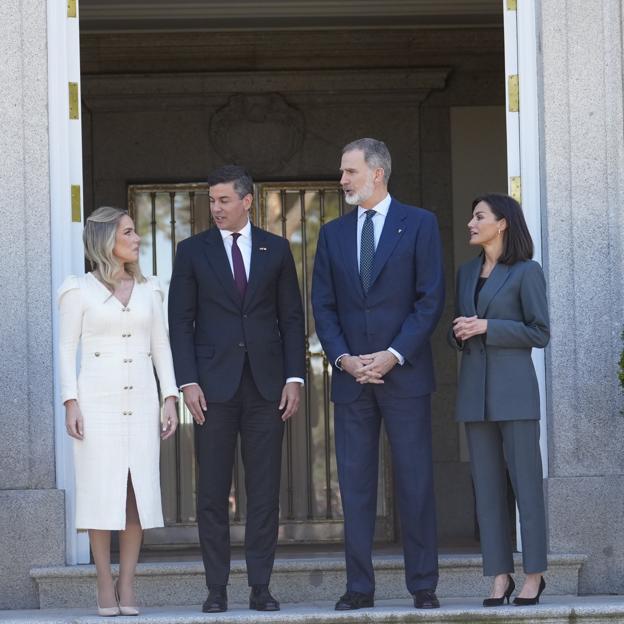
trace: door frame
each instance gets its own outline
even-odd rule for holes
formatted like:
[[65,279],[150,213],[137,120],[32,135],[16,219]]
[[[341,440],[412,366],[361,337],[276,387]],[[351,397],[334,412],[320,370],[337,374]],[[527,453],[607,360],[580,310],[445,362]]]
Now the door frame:
[[[537,50],[537,20],[535,0],[502,0],[504,16],[506,113],[508,176],[508,193],[521,201],[525,218],[534,243],[534,259],[542,264],[542,198],[540,174],[541,170]],[[548,478],[548,427],[546,409],[546,383],[544,349],[533,349],[532,356],[538,382],[540,397],[540,447],[544,478]],[[518,551],[522,550],[519,514],[516,513],[516,539]],[[512,76],[516,76],[517,96],[511,93]],[[518,198],[518,181],[520,190]]]
[[[82,142],[81,119],[69,119],[68,86],[72,81],[80,94],[79,0],[75,0],[75,14],[68,15],[69,7],[73,7],[74,1],[48,0],[48,80],[51,234],[52,289],[55,293],[66,275],[84,273],[84,262],[81,237],[82,229]],[[503,0],[506,74],[517,73],[520,77],[520,113],[507,112],[508,160],[509,176],[521,176],[522,192],[525,216],[535,243],[535,260],[542,261],[541,235],[542,199],[540,180],[540,137],[537,64],[537,32],[535,0],[523,0],[516,5],[516,0]],[[64,414],[60,390],[58,340],[58,308],[53,301],[55,450],[57,488],[65,490],[66,512],[66,560],[68,564],[87,563],[90,557],[87,534],[76,532],[74,516],[75,489],[73,475],[72,445],[65,433]],[[544,477],[548,475],[545,366],[543,350],[535,350],[533,354],[541,395],[541,449],[544,467]],[[74,215],[72,219],[72,185],[74,189]]]
[[[53,347],[56,483],[57,487],[65,491],[65,510],[66,560],[68,564],[87,563],[91,560],[87,532],[77,532],[75,526],[75,492],[72,443],[65,430],[65,411],[61,399],[59,371],[59,315],[56,303],[56,292],[67,274],[84,274],[84,260],[82,238],[82,141],[80,106],[80,55],[78,10],[77,1],[74,14],[71,3],[60,0],[49,0],[47,4],[49,148],[50,174],[51,260]],[[74,84],[78,115],[70,113],[70,83]]]

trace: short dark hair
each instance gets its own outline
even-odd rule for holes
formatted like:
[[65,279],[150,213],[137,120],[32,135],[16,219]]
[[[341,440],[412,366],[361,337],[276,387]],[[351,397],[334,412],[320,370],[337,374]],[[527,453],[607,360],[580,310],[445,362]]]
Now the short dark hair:
[[516,200],[506,194],[489,193],[475,198],[472,203],[472,212],[482,200],[489,206],[497,221],[504,218],[508,224],[503,233],[503,250],[501,256],[498,260],[501,264],[511,265],[517,262],[532,259],[534,251],[534,245],[520,205]]
[[241,199],[250,193],[253,197],[253,180],[251,176],[245,168],[241,166],[228,164],[220,167],[211,172],[208,176],[207,181],[210,186],[225,183],[233,183],[234,189]]
[[387,185],[391,174],[391,156],[386,144],[382,141],[369,137],[355,140],[346,145],[342,151],[343,156],[347,152],[355,150],[363,151],[364,161],[371,169],[380,168],[384,169],[384,181]]

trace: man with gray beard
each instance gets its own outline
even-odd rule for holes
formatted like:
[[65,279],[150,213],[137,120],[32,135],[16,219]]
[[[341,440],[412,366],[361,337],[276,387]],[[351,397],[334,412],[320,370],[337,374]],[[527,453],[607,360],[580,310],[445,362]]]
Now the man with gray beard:
[[322,227],[319,238],[313,276],[312,299],[317,334],[332,365],[332,399],[335,405],[335,439],[339,481],[344,514],[347,579],[346,593],[336,603],[337,611],[373,607],[375,587],[372,554],[376,513],[380,424],[383,420],[391,447],[405,561],[406,584],[417,608],[439,608],[435,591],[438,579],[437,544],[432,465],[430,396],[435,386],[430,338],[441,315],[444,298],[444,280],[439,233],[435,216],[427,211],[400,203],[387,193],[392,161],[385,143],[367,137],[350,143],[342,150],[341,183],[347,203],[358,208]]

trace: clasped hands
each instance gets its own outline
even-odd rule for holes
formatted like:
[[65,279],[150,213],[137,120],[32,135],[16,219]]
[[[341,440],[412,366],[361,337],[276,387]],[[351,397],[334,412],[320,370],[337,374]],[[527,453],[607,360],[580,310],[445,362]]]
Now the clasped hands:
[[467,317],[461,316],[453,319],[453,332],[457,340],[461,341],[465,341],[474,336],[487,333],[487,319],[480,319],[476,316]]
[[364,384],[368,383],[375,384],[384,384],[383,378],[398,362],[397,358],[391,351],[386,350],[369,354],[357,355],[346,355],[341,358],[340,363],[341,368],[355,378],[358,383]]

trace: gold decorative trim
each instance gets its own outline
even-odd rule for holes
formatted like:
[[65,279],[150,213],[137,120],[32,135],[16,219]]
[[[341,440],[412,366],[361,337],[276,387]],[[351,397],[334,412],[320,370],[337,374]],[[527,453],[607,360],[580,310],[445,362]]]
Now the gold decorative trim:
[[521,176],[512,176],[509,181],[510,195],[519,203],[521,203]]
[[71,208],[72,222],[81,222],[81,189],[80,185],[71,185]]
[[69,82],[69,120],[78,120],[80,111],[79,110],[79,88],[77,82]]
[[517,74],[508,76],[508,88],[509,108],[509,112],[519,112],[519,78]]

